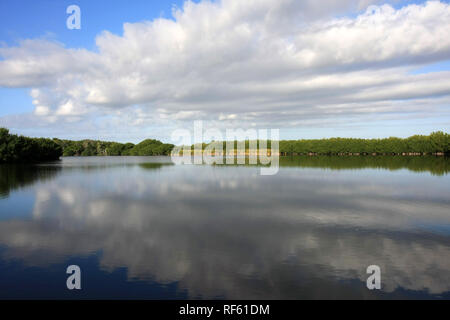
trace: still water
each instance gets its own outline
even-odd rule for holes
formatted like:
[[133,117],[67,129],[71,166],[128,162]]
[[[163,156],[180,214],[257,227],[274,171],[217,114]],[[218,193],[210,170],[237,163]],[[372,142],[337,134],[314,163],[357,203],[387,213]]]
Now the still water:
[[[89,158],[64,158],[60,162],[31,166],[0,165],[0,298],[74,298],[213,299],[335,299],[450,298],[450,160],[444,158],[360,157],[308,157],[281,158],[279,173],[273,176],[261,176],[257,166],[174,165],[165,157],[93,157]],[[69,291],[66,287],[66,267],[73,264],[80,266],[82,273],[82,291]],[[366,269],[370,264],[381,267],[381,290],[368,290]]]

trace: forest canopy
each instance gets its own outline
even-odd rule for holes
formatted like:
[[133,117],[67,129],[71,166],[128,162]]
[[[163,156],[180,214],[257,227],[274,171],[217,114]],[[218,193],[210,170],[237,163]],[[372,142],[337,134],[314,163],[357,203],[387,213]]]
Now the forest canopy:
[[160,141],[151,139],[147,139],[136,145],[132,143],[122,143],[91,140],[76,141],[55,139],[53,140],[63,148],[63,156],[138,156],[169,155],[174,146],[171,144],[165,144]]
[[421,135],[415,135],[404,139],[393,137],[381,139],[336,138],[315,140],[290,140],[280,141],[280,152],[286,154],[307,154],[311,153],[327,155],[354,154],[424,154],[449,153],[450,149],[450,134],[439,131],[434,132],[427,136]]
[[88,140],[77,141],[57,139],[31,138],[10,134],[8,129],[0,128],[0,163],[15,163],[19,162],[24,163],[48,161],[57,160],[62,156],[138,156],[169,155],[174,146],[171,144],[165,144],[160,141],[151,139],[147,139],[136,145],[132,143],[123,143]]
[[[279,151],[281,155],[350,155],[394,155],[405,154],[409,155],[430,154],[448,154],[450,151],[450,134],[439,131],[434,132],[427,136],[423,135],[415,135],[405,139],[393,137],[380,139],[339,138],[299,140],[283,140],[279,141]],[[271,141],[263,142],[259,140],[251,142],[247,140],[245,144],[245,151],[252,150],[252,145],[257,145],[256,149],[263,148],[271,149]],[[196,149],[200,149],[205,150],[210,144],[203,143],[202,145],[192,145],[190,148],[192,152]],[[216,145],[216,150],[226,149],[227,142],[212,142]],[[235,151],[240,143],[234,140],[234,149]]]
[[8,129],[0,128],[0,163],[4,163],[21,162],[25,163],[57,160],[62,154],[62,147],[52,140],[43,138],[31,138],[10,134]]

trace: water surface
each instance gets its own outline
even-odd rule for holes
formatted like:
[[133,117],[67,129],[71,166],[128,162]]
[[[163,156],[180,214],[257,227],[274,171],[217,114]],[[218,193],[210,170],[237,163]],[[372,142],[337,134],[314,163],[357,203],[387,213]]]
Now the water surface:
[[[92,157],[88,158],[65,158],[60,162],[32,166],[0,165],[0,298],[119,298],[174,299],[212,298],[225,299],[337,299],[450,298],[450,183],[448,159],[429,157],[287,157],[280,159],[281,168],[276,176],[261,176],[257,166],[174,165],[165,157]],[[82,291],[66,290],[66,267],[72,264],[79,265],[82,271]],[[369,291],[366,286],[366,267],[375,264],[382,268],[382,290]]]

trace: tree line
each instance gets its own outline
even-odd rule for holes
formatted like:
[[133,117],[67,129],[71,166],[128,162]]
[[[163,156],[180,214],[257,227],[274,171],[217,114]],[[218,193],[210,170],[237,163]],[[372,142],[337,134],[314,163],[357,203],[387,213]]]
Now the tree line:
[[143,141],[138,144],[110,142],[91,140],[74,141],[70,140],[38,138],[31,138],[8,133],[10,131],[5,128],[0,128],[0,163],[15,163],[20,162],[24,163],[50,161],[57,160],[62,156],[148,156],[169,155],[174,147],[172,144],[166,144],[154,139],[148,139]]
[[[147,156],[170,155],[174,148],[174,144],[166,144],[158,140],[148,139],[143,141],[138,144],[110,142],[91,140],[74,141],[69,140],[38,138],[31,138],[10,134],[8,129],[0,128],[0,162],[33,162],[57,160],[61,156]],[[450,154],[450,134],[439,131],[426,135],[416,135],[403,139],[394,137],[381,139],[334,138],[326,139],[294,140],[279,140],[279,151],[281,155],[395,155]],[[271,148],[271,141],[253,143],[247,140],[243,142],[247,152],[256,144],[256,149],[263,147]],[[213,142],[224,150],[228,142]],[[241,145],[237,140],[233,142],[234,151]],[[203,150],[211,144],[204,143],[200,146]],[[190,149],[194,151],[194,144]]]
[[[281,155],[398,155],[402,154],[409,155],[442,154],[448,154],[450,150],[450,134],[439,131],[434,132],[427,136],[423,135],[415,135],[405,139],[393,137],[381,139],[336,138],[323,139],[295,140],[283,140],[279,141],[279,151]],[[192,153],[196,150],[204,150],[214,143],[215,150],[211,149],[215,153],[221,150],[235,151],[239,148],[243,149],[247,152],[256,149],[264,148],[271,149],[271,141],[251,140],[253,141],[245,140],[247,141],[215,142],[191,145],[190,149]],[[231,149],[226,150],[229,144]],[[183,151],[180,146],[180,151]]]
[[425,154],[448,154],[450,150],[450,134],[439,131],[434,132],[427,136],[421,135],[415,135],[404,139],[392,137],[381,139],[366,139],[344,138],[319,139],[313,140],[288,140],[280,141],[280,150],[281,154],[290,155],[303,155],[307,154],[330,155],[360,154],[367,155],[371,154],[376,155]]
[[55,142],[63,148],[63,156],[146,156],[169,155],[174,146],[171,144],[165,144],[160,141],[152,139],[148,139],[141,142],[139,144],[110,142],[91,140],[86,140],[78,141],[54,139]]

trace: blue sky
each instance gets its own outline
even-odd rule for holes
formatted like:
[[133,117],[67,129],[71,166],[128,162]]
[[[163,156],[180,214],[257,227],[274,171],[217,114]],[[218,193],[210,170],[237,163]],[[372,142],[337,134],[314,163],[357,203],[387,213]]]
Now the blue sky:
[[[129,1],[109,0],[81,1],[47,0],[38,1],[6,0],[0,2],[0,46],[6,53],[0,52],[0,123],[15,132],[35,136],[58,136],[75,139],[98,138],[137,142],[151,135],[168,142],[171,130],[178,127],[192,127],[192,120],[206,120],[219,127],[282,127],[281,138],[318,138],[334,136],[357,136],[362,137],[407,136],[417,133],[424,134],[438,130],[448,131],[450,124],[449,99],[450,89],[445,86],[450,79],[450,51],[446,43],[427,44],[427,38],[418,38],[424,31],[429,32],[429,38],[447,32],[443,24],[448,16],[424,1],[386,1],[395,12],[380,8],[378,21],[363,15],[367,4],[382,5],[380,1],[344,0],[320,7],[310,0],[301,5],[291,0],[282,5],[278,1],[261,0],[261,6],[250,7],[233,0],[222,6],[215,2],[196,1],[183,12],[183,0],[158,1],[138,0]],[[353,32],[350,28],[330,43],[330,58],[325,57],[327,32],[343,32],[342,27],[331,30],[330,22],[343,26],[350,20],[355,30],[362,18],[379,25],[372,32],[373,41],[356,50],[360,43],[345,38]],[[66,29],[66,8],[73,3],[81,8],[81,30]],[[430,16],[428,21],[417,21],[417,35],[402,34],[406,23],[414,26],[414,11],[417,17]],[[324,74],[331,79],[344,75],[350,85],[343,90],[341,80],[330,84]],[[286,58],[303,57],[301,62],[286,68]],[[162,66],[159,70],[139,62],[148,59]],[[391,31],[401,44],[392,50]],[[83,49],[87,57],[71,57],[77,49]],[[387,58],[367,58],[376,50]],[[398,20],[398,30],[391,29],[397,27],[384,16],[390,16]],[[139,22],[162,20],[160,25],[139,24]],[[322,50],[313,53],[316,60],[306,64],[314,48]],[[179,8],[179,21],[172,16],[173,7]],[[314,32],[308,27],[313,26],[323,26],[323,32]],[[415,38],[416,42],[402,43],[406,36]],[[122,52],[124,57],[135,56],[134,63],[115,53]],[[123,23],[130,23],[129,33],[124,34]],[[375,34],[381,27],[387,28],[384,35]],[[360,85],[358,78],[367,80],[371,85]],[[213,74],[223,74],[227,79],[216,79]],[[133,87],[134,79],[141,79],[143,83]],[[118,36],[112,38],[104,35],[103,30]],[[447,10],[448,1],[440,1],[440,5]],[[339,56],[331,51],[342,46]],[[277,48],[281,41],[287,43],[285,48]],[[61,57],[61,66],[51,62]],[[103,52],[95,42],[99,37]],[[36,66],[27,71],[20,66]],[[103,77],[106,73],[111,75],[107,82]],[[275,51],[264,57],[272,46]],[[235,71],[228,69],[239,64]],[[352,93],[352,80],[356,86]],[[406,14],[405,7],[413,13]],[[56,71],[45,71],[54,67]],[[256,60],[265,59],[262,64]]]
[[[5,0],[0,3],[0,12],[1,16],[0,27],[0,40],[14,46],[18,39],[22,39],[42,37],[48,37],[64,43],[66,47],[79,47],[94,48],[96,35],[105,30],[121,34],[124,22],[136,22],[153,19],[160,16],[170,18],[172,6],[181,6],[183,1],[179,0],[161,1],[135,0],[130,1],[112,0],[80,0],[76,1],[70,0],[41,0],[37,1],[29,0]],[[75,32],[66,28],[66,8],[73,4],[78,5],[82,10],[82,30]]]
[[[141,0],[124,1],[120,0],[83,0],[79,1],[67,0],[5,0],[0,2],[0,45],[14,46],[22,39],[45,38],[60,42],[67,48],[87,48],[95,51],[95,37],[103,31],[107,30],[120,35],[123,30],[123,22],[138,22],[159,17],[172,18],[171,13],[173,6],[182,6],[183,0],[161,0],[157,1]],[[0,115],[13,114],[32,111],[33,107],[28,91],[24,89],[12,89],[0,88]],[[70,30],[66,28],[66,20],[68,16],[65,9],[72,4],[78,5],[82,10],[82,30]]]
[[[123,30],[123,23],[144,21],[159,17],[171,18],[172,6],[182,6],[183,0],[158,1],[140,0],[127,1],[115,0],[84,0],[79,1],[67,0],[42,0],[38,1],[28,0],[7,0],[0,2],[0,44],[10,46],[17,45],[18,41],[25,39],[44,38],[60,42],[67,48],[86,48],[95,50],[95,37],[103,31],[108,30],[114,33],[121,34]],[[0,115],[13,114],[33,111],[33,106],[27,89],[14,89],[0,88]],[[65,9],[72,4],[78,5],[82,10],[82,30],[70,30],[66,28],[66,20],[68,16]]]

